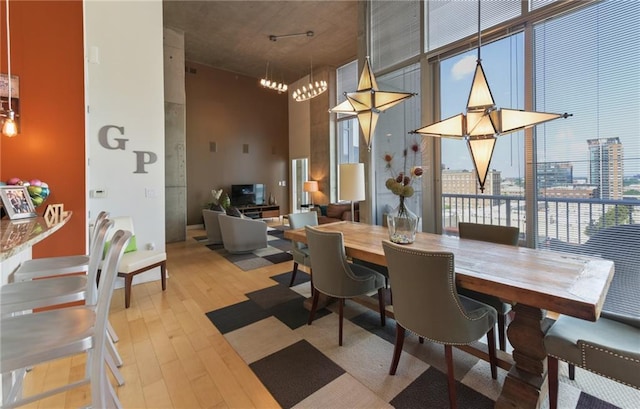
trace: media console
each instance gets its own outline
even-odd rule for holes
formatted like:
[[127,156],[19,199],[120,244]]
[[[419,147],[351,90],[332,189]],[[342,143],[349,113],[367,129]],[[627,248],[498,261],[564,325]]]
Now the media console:
[[272,218],[279,217],[280,215],[279,205],[248,205],[238,207],[239,211],[246,216],[254,219],[261,218]]

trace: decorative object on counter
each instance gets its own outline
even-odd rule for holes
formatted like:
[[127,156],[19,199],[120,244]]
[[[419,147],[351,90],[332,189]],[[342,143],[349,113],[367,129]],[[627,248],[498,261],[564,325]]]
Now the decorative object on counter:
[[26,186],[14,185],[8,185],[6,186],[0,186],[0,198],[6,213],[11,220],[21,219],[25,218],[36,217],[37,215]]
[[66,216],[68,212],[64,211],[64,204],[49,204],[46,208],[43,216],[48,227],[50,227],[60,222]]
[[47,183],[43,182],[38,179],[32,179],[28,181],[15,177],[8,179],[5,185],[16,186],[23,186],[27,188],[28,193],[31,198],[34,207],[37,207],[43,204],[43,203],[47,198],[50,194],[50,189]]
[[403,151],[403,166],[401,171],[397,171],[393,166],[394,155],[387,153],[384,156],[385,168],[392,176],[386,180],[385,185],[391,192],[399,197],[399,204],[387,216],[387,223],[389,231],[389,237],[390,241],[400,244],[409,244],[414,242],[419,220],[419,217],[406,206],[405,199],[413,196],[414,192],[413,184],[415,180],[420,179],[423,173],[422,167],[417,165],[421,150],[418,141],[411,144],[409,151],[405,148]]
[[368,150],[370,151],[372,142],[371,138],[375,130],[379,113],[384,111],[417,94],[412,93],[388,91],[380,91],[375,77],[370,67],[369,57],[366,57],[364,66],[359,81],[357,90],[349,93],[345,93],[346,100],[328,111],[331,112],[357,116]]
[[274,193],[270,193],[269,199],[268,200],[268,204],[271,205],[277,205],[277,201],[273,194]]

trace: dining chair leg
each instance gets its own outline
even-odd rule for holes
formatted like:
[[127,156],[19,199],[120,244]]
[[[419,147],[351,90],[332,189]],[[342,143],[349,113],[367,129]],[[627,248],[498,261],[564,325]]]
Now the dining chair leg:
[[289,285],[289,287],[293,286],[293,282],[294,283],[298,268],[298,264],[299,263],[295,262],[293,263],[293,267],[291,279]]
[[117,343],[119,340],[119,338],[112,325],[109,320],[108,322],[107,320],[107,330],[110,337],[113,342],[113,343]]
[[495,335],[495,331],[493,327],[487,333],[489,360],[491,371],[492,379],[497,379],[497,367]]
[[315,290],[313,297],[311,309],[309,315],[308,325],[312,325],[311,324],[314,319],[314,317],[318,303],[319,295],[319,291]]
[[549,409],[557,409],[558,389],[559,386],[558,381],[558,359],[549,355],[547,360],[548,364],[548,378],[549,400]]
[[570,363],[568,364],[569,378],[571,380],[575,380],[575,365]]
[[453,356],[452,345],[445,345],[445,356],[447,364],[448,388],[448,393],[450,405],[450,409],[457,409],[456,389],[454,371]]
[[391,375],[395,375],[399,361],[400,356],[402,352],[405,335],[405,328],[396,322],[396,337],[393,357],[392,362],[389,373]]
[[497,318],[498,332],[499,349],[506,352],[506,318],[505,314],[498,314]]
[[424,337],[419,336],[419,342],[420,344],[424,344]]
[[378,291],[379,310],[380,312],[381,326],[385,326],[386,324],[386,320],[385,299],[385,289],[381,287]]
[[338,301],[339,305],[339,346],[342,346],[343,334],[343,316],[345,299],[341,297]]
[[125,380],[120,371],[116,363],[112,354],[108,351],[105,355],[105,359],[108,367],[116,380],[118,386],[122,386],[125,384]]

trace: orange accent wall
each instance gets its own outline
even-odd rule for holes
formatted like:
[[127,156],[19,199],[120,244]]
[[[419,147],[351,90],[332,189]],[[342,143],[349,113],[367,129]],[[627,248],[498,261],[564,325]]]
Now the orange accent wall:
[[[0,180],[5,181],[14,176],[26,180],[37,178],[49,184],[51,194],[44,204],[36,209],[39,215],[43,214],[46,204],[63,203],[66,210],[72,210],[74,215],[66,226],[34,247],[33,258],[39,257],[78,254],[85,253],[86,227],[86,195],[85,154],[86,148],[85,125],[83,20],[83,4],[81,0],[63,1],[30,1],[10,0],[11,57],[11,73],[19,76],[20,94],[20,134],[14,138],[0,137]],[[0,68],[3,73],[7,73],[7,68],[5,0],[0,2],[1,15]]]

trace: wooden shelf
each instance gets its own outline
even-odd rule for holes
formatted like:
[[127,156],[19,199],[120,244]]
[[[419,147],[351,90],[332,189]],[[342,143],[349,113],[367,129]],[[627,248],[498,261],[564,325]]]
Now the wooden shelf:
[[253,206],[246,206],[238,207],[239,211],[248,217],[255,218],[272,218],[279,217],[280,215],[279,205],[257,205]]

